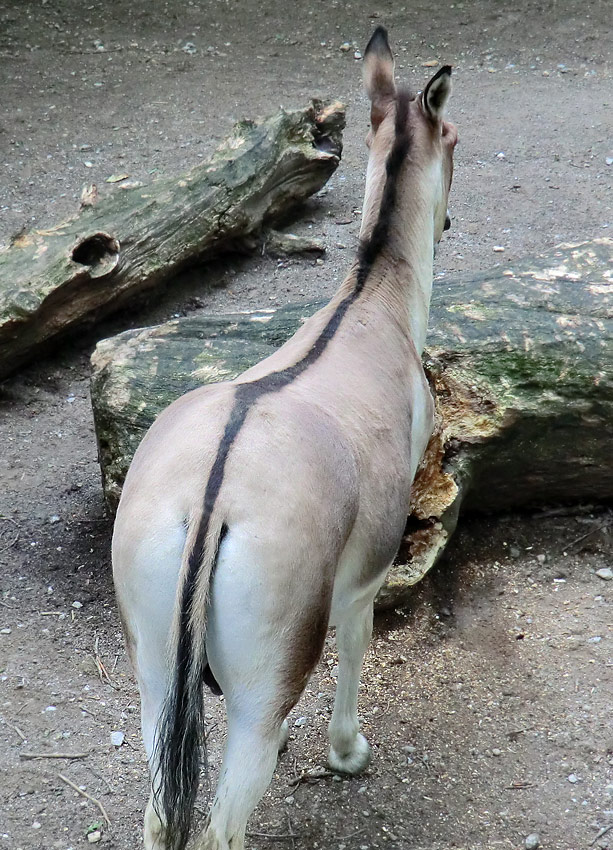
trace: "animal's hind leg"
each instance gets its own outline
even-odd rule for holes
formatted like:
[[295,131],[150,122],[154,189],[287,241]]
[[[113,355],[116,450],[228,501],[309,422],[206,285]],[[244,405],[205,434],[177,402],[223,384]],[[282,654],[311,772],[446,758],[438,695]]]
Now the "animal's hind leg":
[[337,687],[332,717],[329,725],[330,749],[328,763],[332,770],[350,774],[357,774],[366,768],[370,760],[370,748],[364,736],[359,733],[359,725],[357,715],[357,702],[359,682],[364,655],[372,633],[373,613],[373,602],[351,606],[343,612],[337,623],[336,630],[336,639],[339,659]]
[[156,781],[157,765],[155,758],[156,729],[166,695],[170,675],[168,643],[173,617],[175,599],[182,552],[185,542],[185,529],[180,523],[160,530],[158,522],[153,546],[144,535],[130,547],[114,546],[113,556],[115,585],[129,651],[141,697],[141,727],[152,783],[152,792],[145,812],[144,825],[144,850],[166,850],[163,826],[153,806],[153,786]]
[[241,703],[227,704],[228,720],[227,744],[218,784],[205,829],[196,845],[197,850],[243,850],[247,821],[272,779],[277,759],[281,726],[281,718],[267,717],[241,699]]
[[218,783],[205,830],[196,844],[197,850],[242,850],[248,820],[272,779],[279,751],[285,743],[289,732],[284,716],[301,692],[287,687],[280,672],[281,662],[288,659],[287,648],[282,642],[265,635],[265,630],[256,621],[246,622],[243,629],[237,628],[235,617],[232,647],[224,637],[224,628],[219,625],[225,614],[211,614],[207,636],[207,656],[225,694],[228,727],[226,746]]
[[137,672],[141,701],[141,723],[143,739],[148,760],[151,780],[151,791],[145,812],[143,829],[145,850],[165,850],[164,826],[157,813],[154,806],[154,795],[158,782],[156,755],[155,751],[156,739],[155,732],[165,699],[167,682],[167,673],[164,661],[165,656],[163,652],[156,662],[150,663],[146,666],[141,663]]
[[228,718],[228,735],[220,776],[207,825],[196,846],[200,850],[242,850],[247,821],[272,779],[278,753],[286,734],[283,721],[299,697],[321,652],[328,620],[328,603],[325,584],[305,583],[300,573],[288,588],[288,569],[276,565],[270,554],[270,544],[230,529],[221,547],[211,589],[207,619],[206,652],[211,669],[224,693]]
[[289,731],[289,727],[287,719],[285,719],[281,726],[279,738],[278,743],[278,753],[284,752],[287,748],[288,741],[290,732]]

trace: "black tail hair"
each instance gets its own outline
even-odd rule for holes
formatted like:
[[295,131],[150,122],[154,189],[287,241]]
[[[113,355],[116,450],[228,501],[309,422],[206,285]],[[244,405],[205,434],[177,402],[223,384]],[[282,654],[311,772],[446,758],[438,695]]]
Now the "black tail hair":
[[[202,687],[206,669],[206,655],[202,646],[194,653],[194,639],[204,642],[205,634],[194,634],[190,624],[192,609],[199,569],[191,569],[203,560],[205,535],[200,532],[190,554],[188,571],[182,588],[179,633],[174,674],[157,727],[155,755],[157,766],[153,779],[154,807],[164,826],[166,845],[173,850],[184,850],[188,840],[192,822],[194,806],[198,790],[201,767],[207,768],[206,735]],[[225,524],[218,539],[210,572],[211,577],[216,565],[220,546],[227,531]]]

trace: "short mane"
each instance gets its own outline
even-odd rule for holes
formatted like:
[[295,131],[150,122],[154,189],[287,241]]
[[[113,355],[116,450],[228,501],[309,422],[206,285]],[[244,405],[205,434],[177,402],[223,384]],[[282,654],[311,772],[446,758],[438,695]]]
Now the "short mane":
[[409,151],[411,143],[411,137],[408,121],[409,104],[413,97],[407,90],[399,90],[396,99],[395,132],[394,143],[386,162],[386,179],[377,220],[369,238],[361,242],[358,251],[359,264],[357,273],[356,288],[356,295],[361,291],[365,283],[375,261],[388,241],[391,219],[396,205],[398,178],[400,171]]

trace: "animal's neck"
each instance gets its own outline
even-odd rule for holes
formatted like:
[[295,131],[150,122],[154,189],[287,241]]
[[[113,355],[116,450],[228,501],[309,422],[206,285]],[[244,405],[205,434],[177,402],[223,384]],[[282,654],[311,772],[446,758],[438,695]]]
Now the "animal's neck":
[[[399,189],[396,209],[392,215],[388,237],[368,276],[360,301],[376,299],[389,310],[395,321],[404,324],[417,350],[421,354],[425,344],[432,287],[434,236],[432,187],[433,183],[430,175],[420,174],[418,180],[405,183],[406,189]],[[364,216],[360,233],[360,239],[368,239],[374,225],[372,212],[380,198],[370,197],[367,190],[364,205]]]

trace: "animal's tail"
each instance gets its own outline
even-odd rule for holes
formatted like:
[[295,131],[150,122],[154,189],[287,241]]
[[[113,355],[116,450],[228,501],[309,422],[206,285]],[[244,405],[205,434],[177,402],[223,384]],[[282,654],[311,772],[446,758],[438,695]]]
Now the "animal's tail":
[[225,524],[212,530],[210,515],[201,517],[198,528],[188,535],[184,558],[183,581],[178,598],[175,642],[176,654],[174,671],[157,728],[155,757],[157,765],[153,781],[155,808],[164,826],[166,846],[175,850],[184,850],[188,840],[198,788],[201,764],[206,767],[206,741],[202,691],[202,684],[207,665],[205,645],[206,611],[210,582],[216,564],[221,543],[227,531]]

